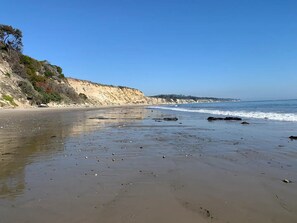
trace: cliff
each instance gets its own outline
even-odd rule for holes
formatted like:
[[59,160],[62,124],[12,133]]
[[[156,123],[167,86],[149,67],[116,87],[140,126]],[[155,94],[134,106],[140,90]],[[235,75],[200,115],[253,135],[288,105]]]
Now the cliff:
[[134,89],[132,88],[119,86],[117,87],[109,85],[105,85],[89,82],[91,81],[80,80],[72,78],[67,78],[67,81],[72,88],[74,89],[77,94],[86,99],[85,102],[94,105],[112,105],[145,104],[149,104],[152,100],[144,95],[140,90]]
[[51,107],[68,106],[91,106],[114,105],[156,104],[165,102],[165,100],[161,99],[147,97],[139,90],[127,87],[106,85],[94,83],[88,81],[71,78],[65,78],[60,67],[52,64],[46,61],[39,61],[16,52],[7,52],[0,49],[0,108],[23,108],[50,105]]

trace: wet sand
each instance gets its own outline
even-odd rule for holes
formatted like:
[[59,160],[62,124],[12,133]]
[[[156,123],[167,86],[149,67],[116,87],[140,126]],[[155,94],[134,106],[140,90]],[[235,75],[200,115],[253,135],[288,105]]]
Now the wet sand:
[[[58,222],[84,222],[88,223],[99,222],[160,222],[164,223],[181,222],[217,222],[232,223],[259,222],[263,223],[274,222],[297,222],[297,142],[288,139],[296,130],[295,125],[277,122],[250,120],[250,125],[244,126],[237,122],[206,122],[207,115],[194,115],[147,109],[143,107],[124,107],[90,110],[85,109],[67,110],[45,110],[0,112],[0,223],[25,222]],[[165,117],[178,117],[179,121],[155,121]],[[293,183],[283,183],[282,179],[289,179]]]

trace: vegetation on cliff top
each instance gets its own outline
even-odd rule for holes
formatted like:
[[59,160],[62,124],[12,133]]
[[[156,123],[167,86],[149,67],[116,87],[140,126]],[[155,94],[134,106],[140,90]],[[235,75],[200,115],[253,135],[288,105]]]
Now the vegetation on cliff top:
[[21,52],[23,47],[22,38],[22,34],[21,30],[14,28],[11,26],[0,24],[0,47],[4,49],[9,51],[11,49],[16,51]]
[[87,99],[84,97],[80,97],[68,83],[64,75],[61,67],[50,64],[47,60],[40,61],[22,54],[23,45],[22,40],[23,36],[21,30],[12,27],[7,25],[0,25],[0,60],[3,60],[9,63],[13,73],[19,77],[18,86],[29,101],[33,104],[37,104],[53,102],[80,102]]

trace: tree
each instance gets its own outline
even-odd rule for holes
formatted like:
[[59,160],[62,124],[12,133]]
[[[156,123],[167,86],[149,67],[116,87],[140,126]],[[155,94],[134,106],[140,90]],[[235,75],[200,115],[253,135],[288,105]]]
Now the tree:
[[0,46],[1,46],[8,50],[12,49],[15,50],[19,52],[21,52],[23,47],[22,38],[22,31],[11,26],[0,24]]

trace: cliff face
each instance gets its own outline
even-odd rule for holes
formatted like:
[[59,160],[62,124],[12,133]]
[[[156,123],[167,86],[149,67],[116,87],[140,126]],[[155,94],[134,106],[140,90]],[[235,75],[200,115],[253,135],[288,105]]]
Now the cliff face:
[[69,106],[90,106],[113,105],[141,105],[166,103],[166,100],[147,97],[139,90],[127,87],[119,87],[94,83],[87,81],[70,78],[64,78],[58,66],[52,65],[45,61],[38,61],[32,58],[19,54],[15,54],[11,56],[4,51],[0,52],[0,108],[19,108],[34,107],[41,104],[47,104],[52,107]]
[[[80,80],[71,78],[67,78],[67,82],[74,88],[75,92],[81,96],[86,98],[88,103],[95,106],[100,105],[133,105],[137,104],[141,105],[166,104],[176,104],[191,103],[200,102],[200,101],[191,99],[176,99],[153,97],[147,97],[139,90],[127,87],[118,87],[93,83],[89,81]],[[207,102],[202,100],[201,102]]]
[[144,94],[139,90],[131,88],[125,87],[118,87],[93,83],[89,81],[80,80],[71,78],[66,78],[69,84],[75,91],[78,94],[82,97],[85,97],[87,103],[94,105],[117,105],[140,104],[146,104],[150,103],[150,99],[144,96]]
[[0,59],[0,108],[3,107],[11,108],[16,107],[30,107],[30,104],[25,95],[18,86],[18,82],[23,80],[22,79],[22,78],[17,75],[15,75],[12,71],[11,67],[8,62],[5,61]]

